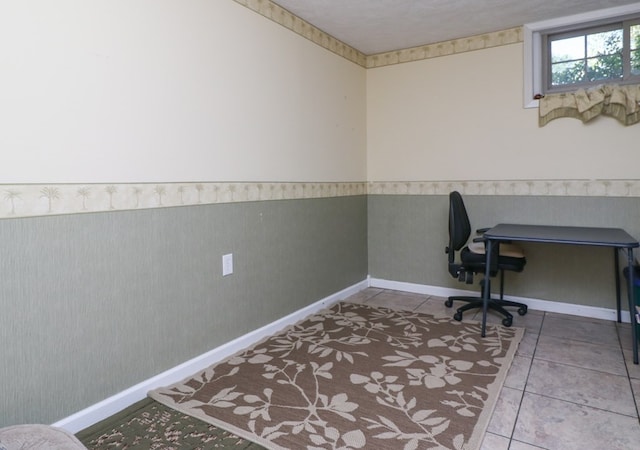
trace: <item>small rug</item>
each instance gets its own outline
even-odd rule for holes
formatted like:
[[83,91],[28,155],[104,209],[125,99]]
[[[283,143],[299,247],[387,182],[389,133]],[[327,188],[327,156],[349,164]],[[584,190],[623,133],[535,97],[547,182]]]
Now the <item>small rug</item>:
[[485,338],[480,338],[480,324],[454,321],[449,318],[351,303],[338,303],[227,359],[179,383],[149,392],[150,397],[172,408],[195,417],[271,449],[478,449],[524,330],[488,325]]
[[224,449],[243,450],[265,450],[262,446],[236,436],[229,432],[193,417],[174,410],[149,398],[145,398],[114,415],[77,433],[76,437],[90,450],[136,449],[153,450],[166,450],[173,449],[196,450]]

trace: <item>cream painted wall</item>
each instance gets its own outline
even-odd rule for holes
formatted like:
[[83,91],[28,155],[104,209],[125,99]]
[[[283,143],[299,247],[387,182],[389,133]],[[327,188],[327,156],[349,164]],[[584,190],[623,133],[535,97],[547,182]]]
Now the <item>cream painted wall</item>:
[[522,43],[373,69],[367,71],[368,181],[455,180],[615,179],[638,179],[640,174],[639,126],[624,127],[611,118],[599,118],[586,125],[574,119],[559,119],[542,128],[537,125],[537,109],[523,109],[523,47]]
[[57,0],[12,0],[0,2],[0,183],[86,183],[222,181],[363,181],[366,177],[366,70],[320,47],[231,0],[135,0]]

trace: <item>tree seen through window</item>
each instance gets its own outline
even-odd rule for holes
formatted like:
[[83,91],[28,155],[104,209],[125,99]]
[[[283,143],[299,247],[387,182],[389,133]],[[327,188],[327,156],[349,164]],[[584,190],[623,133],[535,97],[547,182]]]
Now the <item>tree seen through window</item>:
[[[640,24],[627,25],[621,25],[612,29],[588,30],[582,34],[566,36],[549,36],[550,72],[550,87],[555,88],[565,86],[595,84],[605,82],[620,82],[634,76],[640,76]],[[625,26],[629,34],[625,50]],[[629,61],[628,67],[625,72],[625,60]]]

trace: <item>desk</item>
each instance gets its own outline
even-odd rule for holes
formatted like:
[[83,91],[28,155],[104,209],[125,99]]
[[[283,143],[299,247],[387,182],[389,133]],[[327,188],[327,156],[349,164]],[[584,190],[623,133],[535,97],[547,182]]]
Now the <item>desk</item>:
[[[633,342],[633,354],[634,364],[638,364],[638,348],[637,329],[635,317],[633,254],[633,248],[639,247],[640,243],[622,229],[614,228],[581,227],[534,225],[500,224],[483,233],[486,240],[486,268],[485,279],[489,280],[492,258],[493,248],[502,241],[581,245],[613,248],[616,285],[616,304],[619,323],[621,319],[620,286],[620,272],[618,258],[618,252],[626,249],[629,270],[628,283],[628,300]],[[485,336],[487,307],[490,296],[490,283],[484,283],[483,298],[482,336]]]

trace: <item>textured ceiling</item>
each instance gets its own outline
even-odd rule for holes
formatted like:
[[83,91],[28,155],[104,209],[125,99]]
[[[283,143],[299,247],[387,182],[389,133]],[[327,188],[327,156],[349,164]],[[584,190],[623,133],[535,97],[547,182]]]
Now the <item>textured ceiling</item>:
[[271,0],[275,3],[330,35],[367,55],[408,48],[511,28],[534,22],[607,8],[637,3],[637,0]]

